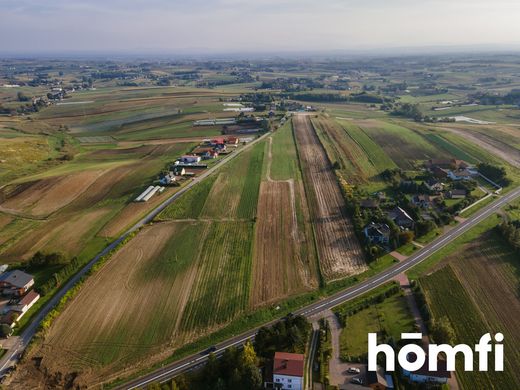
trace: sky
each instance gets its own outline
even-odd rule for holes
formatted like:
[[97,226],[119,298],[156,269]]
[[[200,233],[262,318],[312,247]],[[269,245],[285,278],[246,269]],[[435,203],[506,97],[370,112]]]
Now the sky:
[[520,47],[520,28],[518,22],[520,11],[520,1],[516,0],[95,0],[0,0],[0,53],[56,53],[79,52],[154,53],[172,54],[185,52],[202,53],[315,51],[384,50],[408,47],[443,47],[484,45],[488,49],[508,47]]

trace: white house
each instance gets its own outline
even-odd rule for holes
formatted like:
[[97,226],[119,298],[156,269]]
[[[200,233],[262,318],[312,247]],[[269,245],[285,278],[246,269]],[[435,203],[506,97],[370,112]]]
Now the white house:
[[283,390],[303,390],[304,374],[304,355],[300,354],[280,352],[276,352],[274,357],[273,374],[273,381],[275,385],[281,385]]
[[427,356],[425,363],[419,370],[412,372],[403,369],[404,376],[409,378],[411,382],[417,383],[446,384],[451,377],[451,373],[447,370],[446,361],[442,360],[438,360],[437,371],[430,371],[428,368],[428,358]]
[[31,290],[22,298],[20,300],[16,306],[15,311],[17,311],[23,314],[24,314],[39,300],[40,296],[36,291],[32,290]]

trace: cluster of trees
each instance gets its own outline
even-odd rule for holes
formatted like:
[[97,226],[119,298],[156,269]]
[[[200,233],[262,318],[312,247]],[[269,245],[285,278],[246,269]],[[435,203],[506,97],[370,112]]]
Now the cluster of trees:
[[498,226],[498,230],[503,238],[518,252],[520,252],[520,221],[516,220],[517,221],[504,221]]
[[278,322],[271,327],[262,327],[255,338],[254,345],[255,349],[260,357],[267,359],[273,359],[275,351],[280,351],[296,353],[303,353],[311,331],[311,324],[302,316],[289,315],[282,321]]
[[479,163],[477,167],[480,173],[495,182],[506,186],[510,184],[510,180],[507,176],[507,173],[505,168],[501,166],[497,166],[487,163]]
[[62,253],[56,252],[50,253],[46,253],[39,251],[37,251],[28,262],[31,268],[32,267],[52,266],[59,265],[64,265],[68,263],[68,261]]
[[198,375],[195,375],[189,383],[189,389],[198,390],[216,390],[249,389],[254,390],[261,389],[262,383],[262,376],[257,366],[258,362],[256,353],[252,344],[247,343],[242,350],[231,348],[227,349],[219,359],[214,354],[210,354],[208,358],[208,362]]
[[288,315],[285,319],[270,327],[264,327],[260,329],[254,343],[246,343],[243,349],[229,348],[218,359],[214,354],[210,353],[207,364],[201,370],[189,375],[182,375],[169,383],[161,384],[154,383],[148,386],[147,390],[226,390],[239,389],[258,390],[262,388],[263,382],[261,371],[257,366],[261,365],[268,366],[272,365],[275,351],[281,351],[299,353],[304,353],[311,330],[311,326],[303,316]]
[[314,102],[354,102],[365,103],[382,104],[386,101],[384,97],[378,95],[372,94],[365,92],[361,92],[356,94],[346,95],[334,93],[304,93],[288,95],[290,99],[300,100]]
[[479,100],[480,104],[485,105],[516,105],[520,106],[520,89],[514,89],[505,95],[498,95],[486,93],[475,95],[475,98]]
[[52,277],[40,285],[36,286],[38,293],[43,296],[47,294],[67,280],[78,270],[82,263],[75,257],[70,260],[60,253],[50,253],[36,252],[29,261],[29,272],[47,267],[57,267],[59,270],[52,275]]
[[391,115],[404,117],[412,119],[415,121],[419,122],[424,120],[424,116],[421,111],[418,104],[404,103],[398,103],[392,107]]

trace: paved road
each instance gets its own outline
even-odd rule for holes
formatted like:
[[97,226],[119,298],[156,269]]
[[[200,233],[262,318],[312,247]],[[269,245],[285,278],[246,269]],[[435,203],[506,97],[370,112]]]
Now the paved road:
[[[470,229],[508,203],[520,197],[520,186],[477,212],[472,216],[412,255],[404,261],[393,266],[355,286],[346,289],[294,312],[294,314],[302,315],[309,317],[359,296],[393,279],[394,277],[420,263]],[[172,363],[140,378],[131,381],[118,388],[131,390],[143,387],[153,382],[164,382],[184,372],[189,371],[203,364],[207,359],[207,354],[203,351]],[[218,356],[229,347],[241,345],[248,340],[254,339],[259,327],[229,339],[217,345],[214,353]],[[269,325],[278,321],[276,320],[263,325]]]
[[0,377],[6,374],[9,368],[16,364],[21,354],[37,331],[40,323],[51,310],[58,304],[61,299],[92,267],[96,263],[104,256],[114,249],[130,235],[153,220],[158,214],[179,197],[199,182],[213,173],[223,165],[236,158],[239,154],[253,146],[257,142],[266,137],[269,133],[267,133],[253,141],[222,159],[212,167],[207,170],[167,199],[154,209],[127,231],[98,254],[76,274],[64,284],[60,290],[52,297],[34,317],[11,348],[0,360]]

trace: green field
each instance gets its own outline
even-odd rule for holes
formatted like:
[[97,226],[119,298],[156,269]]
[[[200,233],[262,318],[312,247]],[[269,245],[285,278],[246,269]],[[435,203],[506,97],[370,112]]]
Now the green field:
[[[379,342],[385,342],[390,336],[394,340],[400,340],[402,332],[413,332],[415,323],[408,306],[406,299],[399,293],[392,295],[378,303],[370,303],[368,307],[360,309],[359,308],[364,306],[365,302],[389,290],[395,284],[389,283],[348,303],[338,306],[334,311],[345,320],[346,325],[341,332],[340,341],[340,348],[341,358],[346,361],[355,361],[359,359],[364,360],[367,354],[368,337],[368,333],[379,333]],[[352,311],[356,313],[348,315],[347,314]]]
[[[491,324],[486,310],[481,304],[473,301],[451,268],[448,266],[432,274],[421,278],[420,283],[425,292],[428,303],[435,319],[447,317],[456,332],[456,343],[462,343],[472,345],[476,344],[482,335],[490,331],[504,331],[500,324]],[[461,358],[457,362],[457,378],[463,389],[499,388],[504,389],[513,388],[518,381],[518,361],[505,352],[505,371],[501,373],[492,371],[484,372],[464,372]],[[512,352],[514,347],[510,346],[508,351]]]

